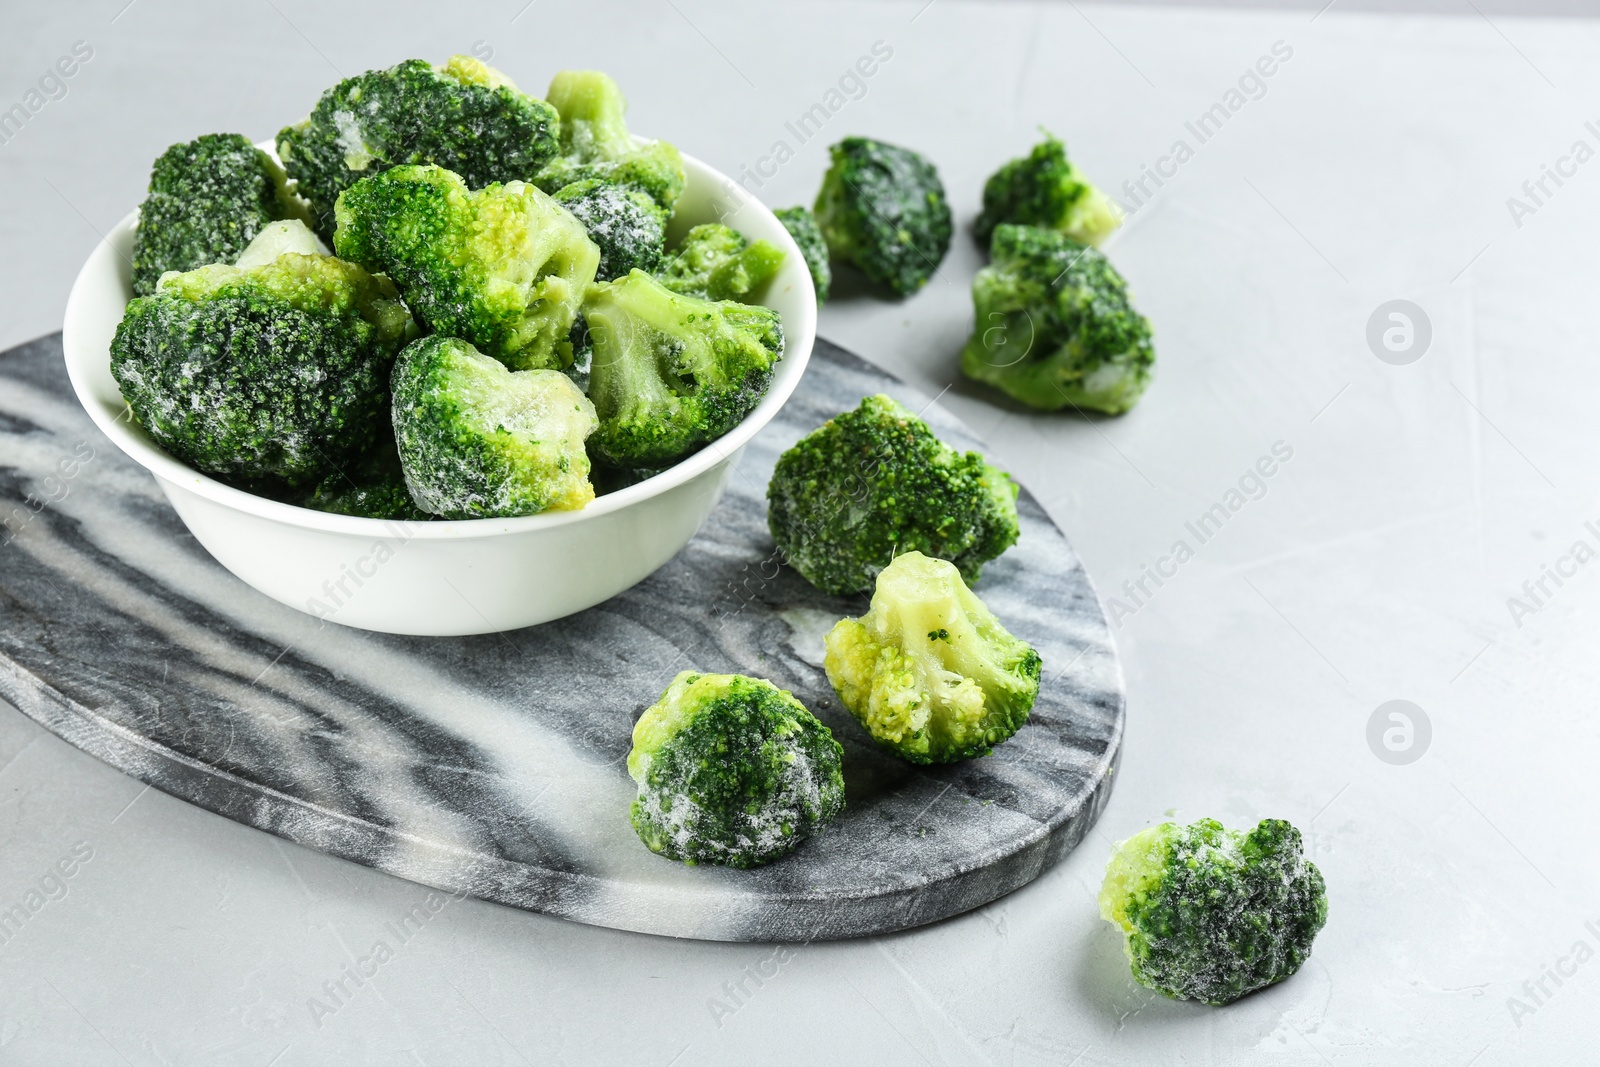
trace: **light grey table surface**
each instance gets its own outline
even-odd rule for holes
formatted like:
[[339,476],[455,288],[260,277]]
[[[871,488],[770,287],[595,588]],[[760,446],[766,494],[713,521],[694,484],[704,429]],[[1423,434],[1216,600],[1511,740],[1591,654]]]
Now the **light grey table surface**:
[[[536,92],[560,66],[600,66],[631,91],[633,123],[736,175],[786,140],[795,154],[756,190],[775,207],[812,197],[830,140],[857,132],[917,146],[939,164],[965,228],[985,175],[1048,124],[1092,176],[1118,195],[1148,165],[1168,171],[1109,247],[1158,330],[1159,376],[1135,413],[1102,422],[1022,413],[957,381],[954,358],[972,323],[967,287],[982,258],[963,228],[936,281],[902,306],[841,289],[821,332],[929,390],[969,422],[1066,528],[1113,610],[1130,693],[1122,776],[1097,833],[1039,882],[975,914],[895,937],[784,948],[682,942],[594,929],[475,901],[451,901],[403,945],[388,930],[427,890],[291,845],[144,788],[0,709],[0,907],[23,900],[66,855],[90,856],[0,953],[0,1064],[1077,1063],[1559,1064],[1592,1062],[1600,962],[1596,684],[1600,497],[1595,476],[1600,201],[1600,23],[1512,18],[1504,5],[1459,3],[1456,15],[1190,9],[942,0],[774,6],[700,0],[622,4],[338,5],[286,0],[232,6],[110,0],[87,5],[0,5],[0,110],[11,105],[80,40],[94,55],[0,152],[0,348],[55,329],[75,271],[102,231],[139,201],[150,160],[169,143],[221,128],[267,138],[342,73],[475,48]],[[1222,1011],[1167,1001],[1134,985],[1094,901],[1109,844],[1170,814],[1245,824],[1273,815],[1299,824],[1331,890],[1330,921],[1301,975]],[[1409,366],[1380,362],[1366,340],[1372,313],[1393,298],[1416,302],[1431,324],[1431,347]],[[786,129],[880,40],[894,56],[805,144]],[[1367,741],[1376,708],[1398,698],[1420,705],[1432,728],[1397,766]],[[1278,42],[1293,52],[1203,145],[1187,128]],[[394,957],[329,1011],[328,985],[383,938]],[[1131,587],[1182,539],[1195,551],[1162,586]],[[1239,505],[1203,545],[1185,526],[1218,503]],[[1279,443],[1293,458],[1259,484],[1241,477]],[[1195,150],[1181,165],[1160,162],[1179,139]]]

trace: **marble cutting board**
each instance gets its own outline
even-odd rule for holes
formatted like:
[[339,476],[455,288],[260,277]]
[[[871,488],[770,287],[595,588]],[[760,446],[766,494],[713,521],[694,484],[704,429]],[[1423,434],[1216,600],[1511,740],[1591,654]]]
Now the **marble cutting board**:
[[[218,565],[188,534],[151,479],[95,430],[70,392],[56,335],[0,356],[0,694],[58,736],[152,786],[246,825],[417,882],[600,926],[701,939],[787,941],[852,937],[921,925],[980,906],[1030,881],[1083,839],[1107,800],[1120,749],[1125,709],[1120,665],[1094,590],[1068,542],[1024,489],[1021,543],[987,568],[977,590],[1008,627],[1042,652],[1042,693],[1026,727],[989,757],[946,768],[917,768],[879,751],[834,697],[821,668],[822,636],[837,618],[865,610],[866,598],[830,598],[773,561],[763,493],[777,455],[810,429],[874,391],[896,396],[957,447],[982,448],[961,424],[918,392],[821,339],[801,386],[775,422],[751,443],[721,505],[687,548],[640,586],[578,616],[526,630],[464,638],[401,638],[323,623],[253,592]],[[761,675],[794,692],[843,742],[848,809],[838,822],[787,859],[754,872],[683,866],[650,854],[635,838],[625,814],[634,789],[624,767],[633,722],[679,669]]]

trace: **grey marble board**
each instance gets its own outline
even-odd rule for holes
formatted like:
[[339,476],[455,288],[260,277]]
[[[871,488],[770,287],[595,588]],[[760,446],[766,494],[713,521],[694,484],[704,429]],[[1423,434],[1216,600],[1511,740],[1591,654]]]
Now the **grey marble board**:
[[[913,927],[978,907],[1030,881],[1082,840],[1107,800],[1119,752],[1125,710],[1120,666],[1094,590],[1067,541],[1025,490],[1020,544],[988,567],[976,589],[1009,628],[1041,651],[1046,674],[1030,722],[991,756],[951,767],[916,768],[878,750],[834,697],[821,668],[822,636],[837,618],[865,610],[866,598],[830,598],[774,562],[763,493],[777,455],[810,429],[874,391],[893,394],[959,447],[982,447],[956,419],[878,369],[821,340],[796,396],[748,449],[719,508],[687,548],[641,585],[586,613],[527,630],[465,638],[397,638],[320,622],[252,591],[224,570],[190,537],[149,476],[96,432],[69,390],[58,337],[47,337],[0,356],[0,696],[62,738],[154,787],[252,827],[416,882],[607,927],[701,939],[794,941],[849,937]],[[636,840],[625,813],[635,789],[624,768],[633,722],[679,669],[761,675],[794,692],[843,742],[847,812],[791,857],[754,872],[683,866],[653,855]]]

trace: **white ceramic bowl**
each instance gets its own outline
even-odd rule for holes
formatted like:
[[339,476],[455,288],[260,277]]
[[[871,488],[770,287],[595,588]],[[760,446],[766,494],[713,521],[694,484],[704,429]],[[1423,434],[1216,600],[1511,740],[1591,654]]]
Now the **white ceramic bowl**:
[[763,301],[781,314],[787,347],[765,399],[739,426],[690,458],[649,480],[597,499],[582,510],[505,519],[393,522],[317,512],[251,495],[201,474],[163,452],[130,417],[109,366],[109,345],[132,294],[128,268],[138,212],[128,214],[93,252],[74,283],[65,314],[63,342],[71,383],[90,417],[112,442],[152,473],[188,529],[219,562],[252,587],[290,606],[339,623],[377,631],[419,635],[460,635],[513,629],[556,619],[595,605],[642,580],[686,545],[716,505],[747,442],[769,422],[795,389],[806,367],[815,339],[816,305],[810,278],[798,248],[772,212],[729,179],[692,157],[683,156],[688,180],[669,232],[670,241],[698,222],[724,221],[752,239],[765,239],[786,251],[785,263]]

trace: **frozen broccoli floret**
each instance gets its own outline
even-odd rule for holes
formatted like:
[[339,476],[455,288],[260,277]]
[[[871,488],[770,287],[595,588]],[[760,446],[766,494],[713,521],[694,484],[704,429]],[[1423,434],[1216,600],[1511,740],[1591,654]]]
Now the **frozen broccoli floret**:
[[948,249],[952,232],[952,220],[943,185],[933,165],[914,151],[866,138],[850,137],[831,147],[831,162],[815,204],[815,216],[833,258],[850,261],[869,278],[903,297],[921,289],[936,271]]
[[1141,984],[1169,997],[1222,1005],[1293,975],[1310,955],[1313,941],[1327,919],[1325,881],[1316,866],[1304,858],[1300,833],[1285,820],[1263,820],[1249,834],[1227,829],[1209,818],[1184,827],[1170,822],[1145,830],[1115,846],[1099,897],[1100,915],[1122,931],[1134,978]]
[[768,521],[773,538],[784,559],[820,590],[837,595],[870,590],[878,574],[898,554],[916,551],[953,562],[967,581],[977,581],[982,564],[998,556],[1018,540],[1017,483],[975,452],[958,453],[938,439],[925,422],[885,395],[865,397],[857,409],[840,414],[799,441],[780,457],[768,489]]
[[1045,139],[1026,156],[1006,162],[984,185],[983,209],[974,228],[979,240],[988,242],[995,227],[1003,223],[1037,226],[1059,232],[1083,244],[1098,245],[1123,223],[1123,213],[1117,203],[1088,181],[1067,158],[1064,144],[1046,131]]
[[779,315],[768,308],[728,301],[712,302],[674,293],[648,274],[636,270],[620,280],[594,287],[584,309],[593,348],[589,387],[601,424],[590,446],[609,465],[626,468],[656,468],[668,466],[732,429],[762,400],[784,347]]
[[385,433],[372,455],[358,464],[332,474],[323,480],[303,503],[308,508],[337,514],[389,520],[419,521],[434,518],[416,506],[409,493],[392,433]]
[[579,220],[601,252],[595,280],[604,282],[616,279],[635,269],[655,271],[664,253],[667,213],[641,190],[590,178],[565,187],[554,194],[554,199]]
[[542,190],[553,193],[574,182],[597,179],[642,190],[670,213],[684,189],[686,178],[681,156],[674,146],[662,140],[640,144],[630,135],[625,121],[626,101],[617,83],[602,72],[569,70],[556,73],[546,95],[561,117],[560,155],[549,163],[534,180]]
[[990,265],[977,272],[972,288],[976,317],[974,334],[961,353],[962,370],[970,378],[994,386],[1022,403],[1045,410],[1088,409],[1116,415],[1131,409],[1147,387],[1155,357],[1150,324],[1131,304],[1125,281],[1101,252],[1053,231],[1029,226],[1000,225],[993,231]]
[[821,305],[827,301],[832,276],[827,245],[815,217],[811,211],[802,205],[775,211],[775,215],[794,239],[800,250],[813,280],[817,303]]
[[141,206],[132,255],[132,285],[136,297],[152,294],[161,275],[169,271],[185,272],[216,263],[231,264],[270,221],[305,216],[305,208],[287,191],[285,173],[270,156],[239,134],[212,134],[169,147],[153,164],[147,198]]
[[538,188],[520,181],[470,192],[459,176],[438,166],[401,166],[359,182],[340,196],[335,247],[341,256],[392,277],[418,320],[432,332],[463,338],[512,369],[563,368],[572,364],[571,331],[601,254],[578,219]]
[[1025,642],[1012,636],[967,587],[954,564],[913,551],[898,556],[879,574],[868,614],[839,621],[826,637],[825,669],[842,702],[880,745],[915,764],[948,763],[981,756],[1011,737],[1025,722],[1037,696],[1041,674],[1041,656]]
[[394,363],[392,422],[410,496],[423,511],[449,519],[522,516],[552,510],[577,510],[594,498],[584,441],[596,428],[595,408],[566,374],[551,370],[510,371],[463,340],[435,335],[409,344]]
[[691,864],[708,863],[738,868],[756,867],[784,857],[843,810],[845,799],[841,768],[842,748],[832,735],[793,695],[760,678],[681,672],[635,725],[627,769],[640,788],[630,812],[632,824],[646,846],[663,856]]
[[519,92],[507,77],[470,56],[456,55],[439,69],[422,60],[408,60],[388,69],[372,71],[347,79],[324,92],[307,119],[279,133],[276,148],[299,192],[312,203],[314,226],[323,237],[332,238],[338,195],[362,178],[401,164],[437,164],[458,174],[474,190],[496,181],[530,180],[558,151],[560,122],[554,106]]
[[330,257],[288,253],[249,270],[219,264],[165,277],[155,294],[131,301],[111,345],[111,369],[135,417],[161,448],[203,472],[242,482],[277,482],[294,487],[314,483],[369,452],[387,428],[389,370],[396,354],[415,329],[393,286],[356,265]]
[[656,273],[663,285],[677,293],[714,301],[729,300],[752,301],[747,299],[759,294],[781,267],[785,255],[782,250],[764,240],[750,242],[736,230],[718,222],[694,226]]

